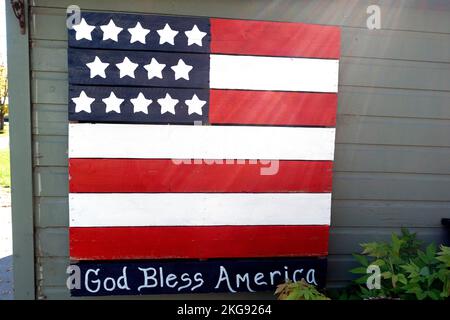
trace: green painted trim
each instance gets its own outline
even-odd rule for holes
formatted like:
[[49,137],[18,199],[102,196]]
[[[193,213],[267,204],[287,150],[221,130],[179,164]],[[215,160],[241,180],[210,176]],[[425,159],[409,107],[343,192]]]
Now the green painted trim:
[[28,1],[25,1],[26,23],[27,29],[25,35],[20,34],[19,23],[12,11],[10,3],[6,1],[7,46],[10,112],[9,114],[10,128],[12,205],[13,251],[14,295],[16,299],[35,299],[35,273],[33,209],[32,148],[31,110],[29,58],[28,13]]

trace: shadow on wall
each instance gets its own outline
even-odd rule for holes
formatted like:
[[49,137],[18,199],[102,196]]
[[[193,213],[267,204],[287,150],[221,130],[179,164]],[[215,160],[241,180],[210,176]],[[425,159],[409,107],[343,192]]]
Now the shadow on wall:
[[13,300],[13,279],[12,262],[13,260],[11,255],[1,258],[0,259],[0,300]]

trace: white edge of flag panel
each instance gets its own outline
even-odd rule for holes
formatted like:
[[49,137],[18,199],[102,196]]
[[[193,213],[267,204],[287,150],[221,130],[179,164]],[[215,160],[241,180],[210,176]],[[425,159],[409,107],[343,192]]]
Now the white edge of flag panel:
[[260,194],[244,193],[208,193],[182,193],[178,194],[168,193],[103,193],[71,193],[69,197],[70,207],[70,227],[105,227],[128,226],[203,226],[226,225],[330,225],[331,193],[264,193]]
[[267,90],[288,91],[325,92],[338,92],[338,82],[339,60],[331,59],[321,59],[255,56],[231,55],[216,55],[212,54],[210,57],[210,88],[219,89]]
[[255,159],[300,160],[334,160],[334,150],[335,128],[276,127],[240,126],[194,126],[172,125],[137,125],[115,124],[69,124],[69,158],[116,158],[191,159]]

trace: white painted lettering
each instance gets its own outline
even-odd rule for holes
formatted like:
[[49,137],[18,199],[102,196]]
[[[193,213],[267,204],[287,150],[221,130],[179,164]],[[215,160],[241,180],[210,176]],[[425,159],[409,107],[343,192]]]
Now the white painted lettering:
[[[141,291],[141,289],[146,288],[153,288],[157,286],[158,285],[158,281],[156,279],[156,274],[157,272],[155,268],[141,268],[139,267],[138,269],[143,272],[144,272],[144,285],[142,285],[138,287],[138,291]],[[148,272],[151,271],[154,273],[151,275],[149,275]],[[153,284],[149,284],[150,279],[151,280],[153,281]]]
[[192,281],[189,276],[189,274],[185,273],[183,273],[181,277],[182,282],[183,281],[188,283],[187,284],[183,286],[180,286],[178,289],[178,291],[182,291],[180,290],[190,287],[192,285]]
[[260,272],[259,272],[255,274],[254,280],[255,284],[259,286],[262,285],[267,285],[267,282],[263,281],[259,281],[262,279],[264,279],[264,274]]
[[196,273],[194,276],[194,280],[198,282],[198,284],[192,287],[191,290],[192,291],[193,291],[198,288],[202,286],[204,282],[203,279],[202,274],[200,273]]
[[315,279],[315,270],[313,269],[309,269],[311,270],[308,270],[306,277],[306,281],[311,284],[317,285],[317,283]]
[[232,289],[227,271],[224,266],[220,266],[220,274],[219,279],[215,287],[215,289],[217,289],[219,288],[222,281],[225,281],[230,292],[235,293],[236,291]]
[[239,274],[236,275],[236,287],[239,288],[240,286],[240,281],[245,282],[247,289],[250,292],[255,292],[255,291],[251,289],[250,285],[249,274],[247,273],[242,276]]
[[95,280],[90,281],[98,286],[94,289],[90,288],[89,283],[89,275],[90,273],[94,273],[97,277],[98,275],[98,271],[99,273],[100,269],[89,269],[86,271],[85,278],[85,286],[86,290],[92,293],[95,293],[99,291],[100,289],[101,284],[99,279]]
[[173,288],[177,286],[178,282],[179,281],[175,281],[175,282],[171,284],[171,280],[172,281],[177,279],[177,276],[174,274],[170,273],[170,275],[169,273],[166,279],[166,285],[171,288]]

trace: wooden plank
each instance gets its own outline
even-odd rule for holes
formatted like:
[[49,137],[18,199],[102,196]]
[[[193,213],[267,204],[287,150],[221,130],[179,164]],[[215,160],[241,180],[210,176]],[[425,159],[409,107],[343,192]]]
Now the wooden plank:
[[340,53],[340,29],[336,27],[298,23],[287,23],[277,22],[242,20],[220,19],[210,18],[211,30],[211,53],[230,54],[253,55],[299,57],[320,58],[339,59]]
[[118,260],[137,259],[192,258],[201,259],[224,258],[281,257],[294,256],[323,256],[327,254],[328,240],[328,226],[218,226],[196,227],[111,227],[83,228],[73,227],[69,228],[70,246],[70,257],[75,260]]
[[[186,124],[201,123],[222,124],[246,124],[312,126],[335,126],[336,121],[337,95],[325,93],[287,92],[232,90],[218,90],[175,88],[127,87],[81,86],[69,85],[69,120],[74,121],[98,122],[143,123],[157,123]],[[118,108],[111,112],[104,100],[112,94],[123,100]],[[162,107],[159,99],[164,99],[168,93],[171,98],[178,100],[171,111]],[[79,99],[85,95],[89,100]]]
[[[217,126],[143,125],[137,126],[121,124],[69,124],[69,157],[74,158],[141,158],[186,159],[267,159],[294,160],[332,160],[334,148],[334,128],[270,127],[230,126]],[[151,137],[151,144],[146,143],[146,139],[142,140],[135,137]],[[295,144],[296,148],[291,147]]]
[[68,171],[67,167],[36,167],[33,172],[33,176],[34,196],[68,196]]
[[253,260],[249,259],[231,260],[196,261],[163,261],[159,262],[151,261],[127,262],[82,262],[75,264],[80,268],[82,287],[71,289],[71,294],[75,296],[139,295],[146,294],[210,293],[223,292],[233,293],[242,292],[274,291],[277,285],[288,279],[298,281],[303,278],[308,282],[321,287],[325,286],[326,268],[326,259],[314,259],[297,258],[293,259],[278,259],[274,260],[264,259]]
[[425,62],[394,60],[342,57],[340,61],[340,75],[339,73],[340,84],[350,86],[374,87],[406,89],[431,90],[450,91],[450,64],[446,63]]
[[[91,26],[82,28],[75,27],[69,30],[68,41],[69,46],[73,47],[107,49],[119,49],[157,51],[194,52],[199,53],[209,52],[210,31],[209,28],[209,19],[200,17],[187,17],[165,16],[150,14],[138,14],[95,12],[90,12],[83,10],[80,17],[86,21],[79,26]],[[204,32],[203,38],[198,41],[201,45],[190,43],[188,35],[194,36],[189,32],[193,30],[195,25],[200,32]],[[112,19],[114,26],[122,29],[112,33],[104,33],[104,26],[108,25]],[[161,37],[160,33],[166,29],[166,23],[174,35],[167,38]],[[138,21],[141,29],[135,29]],[[117,42],[115,37],[109,39],[109,35],[117,36]],[[81,32],[86,29],[88,32]]]
[[66,282],[68,275],[66,272],[67,267],[70,265],[69,257],[39,257],[36,259],[36,263],[39,267],[40,272],[36,273],[36,279],[40,284],[40,286],[66,286]]
[[[441,119],[450,119],[450,111],[447,106],[450,92],[446,91],[428,91],[423,90],[419,91],[412,89],[397,89],[369,87],[368,88],[351,86],[339,85],[339,101],[338,114],[353,115],[420,118]],[[34,79],[32,80],[33,94],[33,102],[62,105],[67,104],[67,74],[61,73],[34,72]],[[347,80],[341,77],[341,84]],[[64,109],[67,113],[67,105]]]
[[396,89],[384,88],[367,88],[359,87],[345,86],[339,88],[339,101],[338,114],[343,115],[350,115],[373,116],[433,119],[450,119],[450,108],[448,108],[448,102],[450,98],[450,92]]
[[339,61],[332,59],[315,59],[256,56],[232,55],[222,55],[210,54],[210,88],[217,89],[267,90],[292,91],[325,92],[337,92]]
[[450,175],[406,174],[378,173],[360,173],[346,172],[342,173],[338,172],[333,175],[333,199],[346,200],[399,200],[422,201],[448,201],[450,198]]
[[61,136],[68,136],[68,127],[67,104],[63,107],[59,105],[45,104],[34,104],[32,111],[32,130],[34,135]]
[[43,257],[54,257],[69,256],[69,242],[68,229],[67,227],[61,228],[53,228],[36,228],[35,234],[36,240],[36,256]]
[[35,226],[43,228],[56,227],[69,227],[69,217],[68,200],[67,196],[65,197],[34,197]]
[[[41,257],[36,260],[41,270],[37,275],[37,281],[40,282],[42,287],[50,287],[65,286],[68,274],[66,273],[66,269],[70,264],[69,257]],[[326,275],[327,281],[347,281],[351,275],[349,271],[352,267],[357,267],[357,262],[351,255],[331,255],[326,258],[328,266]]]
[[336,143],[369,144],[388,145],[434,147],[450,147],[450,139],[446,138],[450,135],[450,121],[437,119],[432,120],[426,119],[403,118],[381,117],[366,117],[338,115],[337,120]]
[[[339,62],[339,86],[369,87],[399,89],[443,91],[450,91],[450,65],[445,63],[378,59],[346,57],[342,57]],[[110,66],[106,69],[109,73],[109,67],[114,76],[106,79],[110,84],[114,83],[118,83],[125,79],[131,85],[140,85],[152,82],[157,83],[158,86],[167,86],[164,79],[154,78],[148,81],[148,75],[145,69],[141,68],[136,68],[136,74],[140,76],[144,82],[139,83],[137,80],[127,77],[120,79],[119,74],[119,70],[114,66]],[[88,81],[93,84],[104,79],[97,76],[93,79],[89,79],[90,75],[89,68],[86,67],[77,71],[77,75],[83,73],[88,77],[83,81]],[[254,88],[239,88],[242,89],[256,89],[263,90],[267,89],[257,84],[263,81],[269,81],[265,75],[261,80],[253,84]],[[125,51],[120,51],[113,59],[114,63],[118,63],[123,62]],[[80,63],[89,63],[94,61],[95,56],[85,56],[83,61],[77,61]],[[174,72],[170,68],[166,68],[169,77],[174,77]],[[227,73],[231,75],[232,70],[238,75],[244,71],[236,70],[232,68]],[[307,78],[307,75],[299,75],[296,79]],[[60,72],[68,72],[62,64]],[[182,86],[181,82],[188,80],[179,79],[177,85]],[[244,69],[246,74],[250,79],[249,69]],[[215,69],[214,73],[219,75],[220,69]],[[269,87],[269,90],[276,90],[275,83],[274,87]],[[336,85],[337,76],[334,74],[334,82]],[[282,88],[278,87],[279,90],[286,90],[290,88]],[[146,66],[150,61],[142,61]],[[105,57],[100,61],[108,61]],[[289,59],[287,58],[272,58],[275,59]],[[265,57],[257,57],[260,59],[265,59]],[[197,72],[205,72],[204,69]],[[257,73],[263,73],[260,69]],[[176,65],[178,60],[171,66]],[[225,86],[222,81],[221,87]],[[224,58],[231,63],[228,58]],[[264,66],[262,70],[267,70]],[[334,60],[325,60],[329,62]],[[214,87],[213,81],[211,86]],[[121,61],[118,57],[122,57]],[[239,58],[232,58],[242,60]],[[333,91],[336,92],[337,88]]]
[[[438,62],[450,62],[450,33],[418,32],[398,30],[391,30],[383,28],[375,31],[367,28],[362,28],[342,27],[341,52],[341,56],[350,57],[359,57],[408,60]],[[428,14],[424,10],[422,17]]]
[[[340,200],[393,200],[398,201],[402,200],[409,201],[449,201],[449,191],[450,175],[420,174],[364,173],[339,172],[335,172],[333,179],[333,199]],[[66,167],[36,167],[34,174],[34,178],[35,196],[67,196],[68,192],[68,173]]]
[[[291,91],[326,92],[337,92],[338,76],[339,60],[274,57],[219,55],[214,54],[208,55],[180,53],[166,53],[152,52],[151,58],[147,52],[133,51],[110,51],[71,48],[68,50],[69,80],[70,84],[110,85],[205,88],[226,89],[272,90]],[[122,76],[118,66],[126,59],[137,65],[131,76]],[[186,77],[179,79],[172,68],[178,65],[180,60],[192,68]],[[155,60],[162,68],[162,73],[156,76],[145,68],[154,68]],[[101,61],[96,64],[104,63],[100,73],[93,72],[96,61]]]
[[448,160],[450,158],[450,148],[444,147],[398,146],[374,145],[342,144],[338,143],[335,148],[335,153],[334,172],[370,172],[403,173],[450,175],[450,168]]
[[[428,228],[442,228],[441,219],[446,216],[450,209],[450,203],[447,201],[413,201],[363,200],[333,200],[331,206],[331,226],[336,227],[383,227],[387,225],[391,227],[402,227],[415,228],[419,227]],[[50,197],[35,197],[35,225],[42,228],[59,227],[66,227],[69,225],[68,206],[68,201],[67,196],[54,196]]]
[[[37,262],[40,271],[37,275],[37,280],[43,288],[58,287],[65,287],[67,291],[66,283],[67,277],[66,269],[70,264],[69,257],[38,257]],[[342,255],[338,256],[328,256],[326,260],[328,265],[326,277],[328,281],[333,280],[344,280],[348,279],[348,270],[347,265],[355,265],[356,261],[349,255]],[[198,299],[198,294],[196,294],[194,299]],[[180,292],[177,296],[184,296]],[[254,294],[248,298],[255,298]],[[212,296],[217,298],[217,294]],[[297,272],[295,276],[299,276]],[[294,260],[295,258],[287,260]],[[231,296],[235,297],[237,296],[233,295]],[[292,279],[292,272],[291,277]]]
[[49,104],[63,104],[67,105],[68,101],[67,97],[68,89],[67,73],[45,72],[33,72],[31,76],[31,95],[32,103]]
[[332,127],[336,125],[337,94],[321,93],[294,92],[256,91],[244,90],[210,90],[210,99],[209,122],[212,124],[245,124],[268,125],[321,126],[328,126]]
[[[393,228],[386,226],[382,228],[377,227],[371,228],[366,227],[362,228],[353,228],[349,227],[335,228],[330,229],[329,248],[330,254],[338,254],[361,253],[363,250],[360,244],[377,241],[381,241],[390,242],[392,233],[400,234],[401,230],[400,228]],[[436,244],[441,244],[445,243],[446,235],[446,231],[442,228],[423,228],[419,226],[418,228],[409,228],[409,231],[417,233],[417,238],[427,244],[433,242]]]
[[[69,121],[99,122],[142,123],[187,124],[197,124],[208,123],[208,115],[210,106],[209,101],[209,89],[164,88],[120,87],[90,86],[77,86],[69,85]],[[114,110],[110,109],[111,104],[106,103],[108,98],[112,93],[119,99],[124,100]],[[167,108],[165,102],[168,94],[171,99],[175,99],[173,109]],[[88,97],[88,99],[94,99],[87,102],[79,97]]]
[[[35,245],[33,211],[33,196],[31,116],[30,111],[31,107],[30,76],[30,54],[28,29],[21,35],[21,30],[17,26],[17,20],[11,5],[5,5],[2,20],[8,31],[7,44],[9,95],[10,154],[11,174],[11,205],[12,234],[13,266],[14,298],[20,300],[31,300],[35,298]],[[28,10],[28,1],[23,1],[24,11]],[[25,25],[29,25],[28,15],[25,15],[24,20]],[[2,45],[5,46],[5,38]]]
[[[335,159],[333,167],[335,172],[353,172],[381,172],[423,174],[450,174],[450,168],[447,161],[450,157],[450,148],[444,147],[399,146],[379,145],[370,145],[348,144],[337,143],[335,146]],[[36,152],[34,162],[38,166],[67,166],[67,146],[68,142],[66,136],[40,135],[34,136],[34,143]]]
[[[259,225],[263,226],[278,225],[330,225],[331,193],[266,193],[262,194],[242,193],[229,193],[225,194],[215,193],[70,193],[69,197],[70,227],[115,227],[192,226],[224,226]],[[218,228],[216,232],[222,232]]]
[[[332,161],[257,161],[234,160],[230,161],[220,160],[196,160],[180,161],[164,159],[81,159],[71,158],[69,162],[69,192],[98,192],[142,193],[151,192],[246,192],[331,192],[332,178]],[[126,180],[118,180],[117,176],[128,176]]]
[[349,280],[358,278],[359,275],[350,273],[351,269],[361,266],[353,256],[349,255],[327,255],[327,262],[328,266],[327,269],[327,288],[330,288],[332,286],[332,282],[334,283],[339,281],[346,282],[341,287],[346,286]]
[[67,65],[67,46],[66,42],[60,41],[51,41],[40,40],[31,42],[31,67],[33,70],[47,72],[61,72],[61,70],[68,70]]
[[59,40],[64,41],[67,45],[67,34],[68,34],[66,25],[67,13],[67,7],[61,8],[54,8],[53,5],[49,7],[37,7],[33,5],[29,7],[30,15],[29,13],[30,21],[29,26],[30,38],[33,40],[41,39],[52,40]]
[[[67,151],[67,138],[59,136],[49,136],[39,135],[34,137],[33,142],[33,164],[36,166],[68,166]],[[64,138],[63,140],[60,138]]]
[[429,201],[407,201],[365,200],[335,200],[332,202],[331,225],[334,227],[377,227],[382,228],[386,226],[393,227],[406,227],[411,228],[415,227],[430,228],[442,228],[441,221],[442,217],[447,216],[450,209],[450,201],[437,202]]
[[[203,54],[153,52],[150,54],[144,51],[98,50],[68,48],[69,82],[72,84],[138,86],[147,86],[189,88],[208,88],[210,68],[209,67],[209,55]],[[116,66],[124,61],[126,57],[133,63],[138,64],[131,76],[121,76],[120,68]],[[181,60],[187,65],[193,68],[182,78],[177,78],[175,71],[172,67],[178,66]],[[98,61],[105,64],[101,69],[96,67],[95,62]],[[161,70],[155,68],[157,64]],[[89,64],[94,62],[94,66]]]
[[[383,28],[374,32],[365,27],[361,28],[357,27],[347,27],[341,27],[341,56],[408,60],[438,62],[450,62],[450,33],[418,32],[398,30],[391,30]],[[53,25],[65,25],[65,10],[50,8],[38,8],[34,7],[32,10],[33,25],[31,29],[33,33],[33,39],[32,46],[35,50],[42,46],[47,47],[49,42],[58,43],[56,46],[61,47],[67,47],[67,33],[64,28],[54,28]],[[41,39],[46,39],[51,41],[39,40]]]
[[[248,5],[242,6],[241,0],[230,0],[225,3],[215,1],[207,4],[200,0],[176,1],[170,4],[153,2],[151,7],[147,4],[142,3],[138,0],[133,0],[112,6],[107,0],[101,0],[94,2],[82,0],[78,5],[85,10],[92,10],[129,11],[132,7],[134,12],[146,13],[150,11],[162,14],[194,15],[240,19],[253,19],[279,21],[286,21],[367,28],[367,7],[374,4],[373,1],[365,0],[361,1],[353,0],[345,2],[330,2],[326,0],[306,1],[289,1],[274,5],[271,1],[261,1],[251,0]],[[376,3],[381,9],[382,20],[381,28],[385,30],[389,29],[443,33],[449,33],[450,23],[448,19],[449,5],[442,1],[424,3],[420,1],[401,2],[389,0]],[[39,0],[34,3],[37,9],[58,8],[65,9],[72,4],[69,0],[61,1],[56,4],[51,0]]]
[[[401,227],[362,227],[358,228],[348,227],[333,227],[330,229],[329,252],[330,255],[348,255],[355,252],[361,252],[360,243],[364,243],[374,241],[389,241],[393,232],[400,233]],[[69,236],[67,227],[63,228],[57,228],[52,227],[48,228],[36,228],[36,240],[40,245],[37,249],[37,255],[43,257],[68,257],[69,253],[67,248],[69,247],[68,242]],[[408,229],[412,232],[416,232],[419,239],[428,243],[432,242],[439,243],[445,243],[446,235],[446,231],[442,228],[416,226]]]

